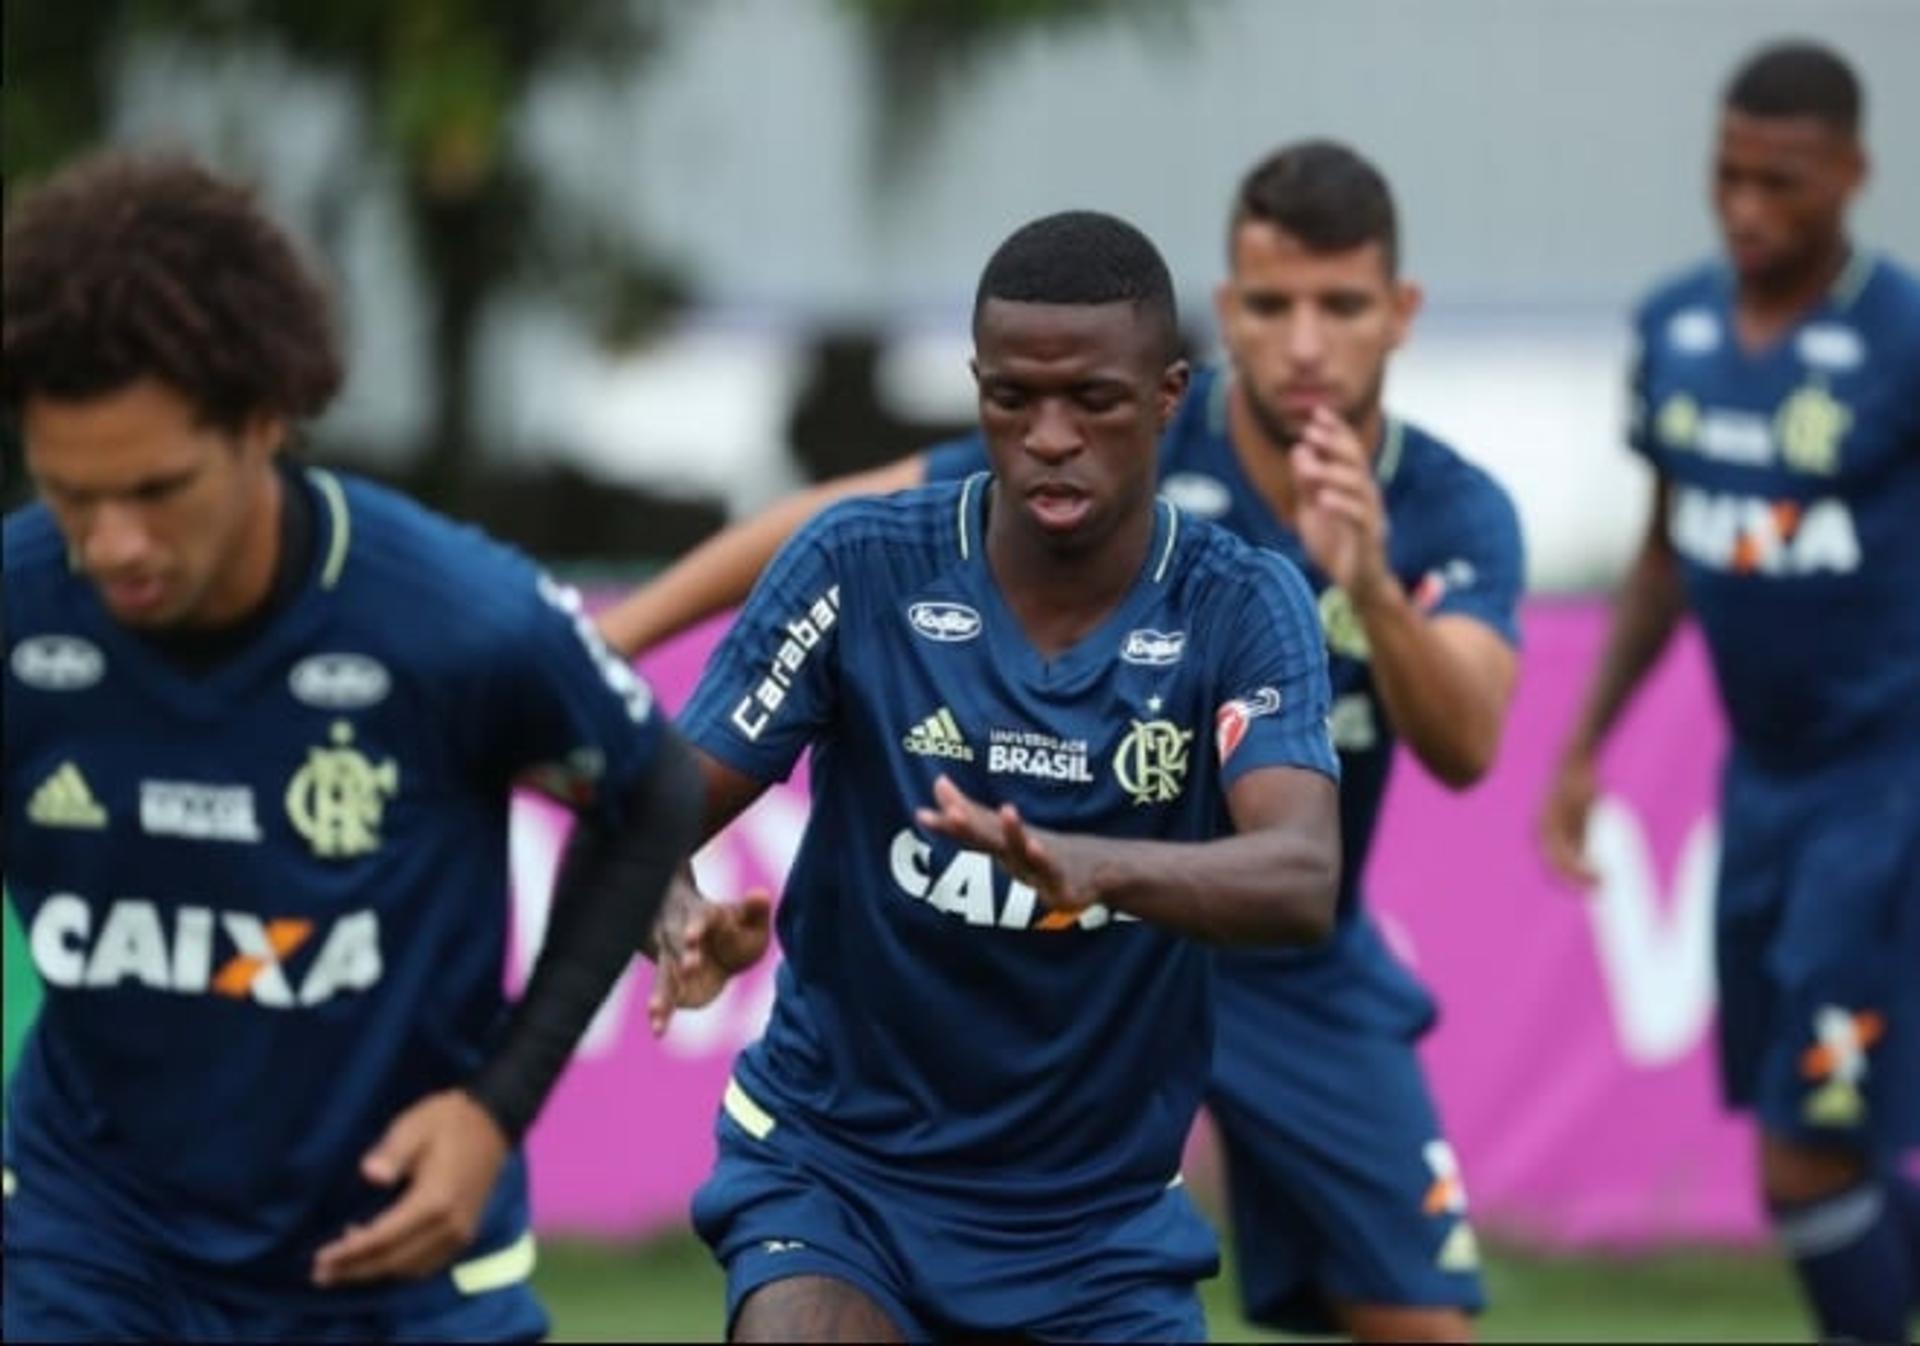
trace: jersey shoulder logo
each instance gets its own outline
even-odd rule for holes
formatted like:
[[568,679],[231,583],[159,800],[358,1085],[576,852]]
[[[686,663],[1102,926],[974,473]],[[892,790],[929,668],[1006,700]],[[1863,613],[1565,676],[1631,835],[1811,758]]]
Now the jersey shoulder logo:
[[905,750],[911,754],[971,762],[975,756],[949,708],[943,705],[935,712],[912,727],[902,740]]
[[79,691],[100,682],[105,670],[104,656],[94,644],[79,637],[55,634],[29,637],[21,641],[13,651],[9,662],[14,675],[22,682],[43,691]]
[[1132,727],[1115,752],[1113,763],[1115,778],[1138,806],[1171,802],[1179,796],[1184,786],[1190,762],[1190,744],[1195,733],[1163,718],[1150,721],[1132,720]]
[[1200,518],[1214,519],[1226,515],[1231,508],[1232,500],[1229,488],[1216,477],[1196,472],[1179,472],[1165,476],[1160,485],[1160,494],[1182,511]]
[[398,792],[398,766],[390,759],[377,765],[353,745],[353,728],[347,721],[336,721],[329,734],[334,747],[310,747],[306,763],[293,775],[285,797],[290,822],[321,859],[348,859],[377,850],[380,844],[379,830],[386,801]]
[[936,642],[953,643],[968,641],[978,637],[983,625],[982,618],[974,608],[961,603],[938,601],[913,603],[908,609],[908,621],[917,634]]
[[1119,657],[1125,662],[1148,667],[1165,667],[1179,662],[1183,655],[1186,642],[1186,631],[1165,632],[1144,628],[1129,631],[1122,645]]
[[1266,686],[1258,689],[1249,696],[1233,699],[1221,705],[1216,712],[1216,747],[1220,763],[1225,766],[1244,739],[1254,719],[1277,713],[1282,705],[1282,696],[1276,688]]
[[27,813],[29,820],[44,827],[79,829],[103,829],[107,824],[107,812],[96,800],[78,767],[71,761],[62,763],[35,791],[28,801]]
[[289,675],[290,690],[296,698],[309,705],[328,710],[342,710],[362,708],[376,704],[387,696],[391,683],[390,675],[382,664],[368,656],[352,653],[330,652],[308,656],[295,665]]

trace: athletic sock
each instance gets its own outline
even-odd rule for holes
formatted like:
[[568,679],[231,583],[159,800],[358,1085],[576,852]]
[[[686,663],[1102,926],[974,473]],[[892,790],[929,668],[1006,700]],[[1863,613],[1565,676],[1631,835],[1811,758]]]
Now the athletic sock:
[[1884,1183],[1870,1179],[1829,1197],[1806,1203],[1768,1203],[1773,1224],[1782,1245],[1795,1264],[1804,1293],[1812,1308],[1824,1340],[1838,1339],[1872,1343],[1905,1342],[1914,1278],[1903,1220]]

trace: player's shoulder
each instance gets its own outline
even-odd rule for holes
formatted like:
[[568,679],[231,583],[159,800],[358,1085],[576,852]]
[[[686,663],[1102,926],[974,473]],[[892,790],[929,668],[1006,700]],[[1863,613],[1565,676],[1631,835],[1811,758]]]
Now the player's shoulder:
[[1510,515],[1515,513],[1510,494],[1493,474],[1434,433],[1414,423],[1394,418],[1389,421],[1380,472],[1386,484],[1390,509],[1399,497],[1409,497],[1458,510],[1494,511]]
[[991,479],[987,472],[977,472],[958,479],[937,481],[887,494],[846,498],[822,510],[795,536],[796,547],[818,549],[842,577],[867,573],[867,566],[887,566],[894,573],[945,568],[965,559],[971,544],[972,518]]
[[1920,340],[1920,276],[1887,253],[1863,254],[1857,275],[1842,278],[1841,287],[1851,286],[1856,292],[1850,307],[1860,325],[1898,333],[1905,338]]
[[1184,512],[1163,497],[1159,507],[1170,511],[1172,539],[1168,542],[1168,578],[1180,607],[1217,616],[1226,625],[1241,620],[1250,603],[1265,608],[1276,601],[1313,611],[1312,588],[1299,568],[1281,553],[1253,544],[1222,524]]
[[4,521],[4,569],[9,588],[17,581],[37,581],[50,574],[57,576],[66,572],[66,547],[50,512],[43,503],[33,502],[8,514]]
[[516,640],[540,602],[540,569],[522,553],[473,525],[443,515],[399,492],[355,476],[309,468],[308,479],[324,503],[327,522],[323,538],[322,583],[330,573],[349,600],[340,607],[355,618],[385,625],[414,624],[445,642]]
[[1644,323],[1669,317],[1690,307],[1714,303],[1724,295],[1729,283],[1724,262],[1709,258],[1693,261],[1661,277],[1643,292],[1634,304],[1633,311],[1637,321]]

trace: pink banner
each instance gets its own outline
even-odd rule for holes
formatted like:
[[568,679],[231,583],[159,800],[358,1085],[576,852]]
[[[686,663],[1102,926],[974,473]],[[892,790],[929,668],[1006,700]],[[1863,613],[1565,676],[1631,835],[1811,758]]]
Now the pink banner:
[[[1633,705],[1604,764],[1608,796],[1595,821],[1594,848],[1605,882],[1585,899],[1553,883],[1532,842],[1533,816],[1556,749],[1597,655],[1604,618],[1598,604],[1538,603],[1527,609],[1525,667],[1497,771],[1473,793],[1453,797],[1405,762],[1388,801],[1369,890],[1391,938],[1442,1000],[1443,1019],[1425,1049],[1479,1224],[1541,1241],[1626,1244],[1674,1238],[1751,1239],[1760,1233],[1749,1129],[1719,1111],[1712,1062],[1711,894],[1718,847],[1711,799],[1725,736],[1697,641],[1687,636]],[[535,1207],[544,1228],[626,1235],[679,1224],[712,1159],[711,1125],[733,1054],[758,1033],[772,1000],[771,958],[700,1013],[681,1016],[663,1042],[650,1037],[643,1008],[650,967],[640,962],[612,997],[531,1139]],[[771,792],[696,861],[703,882],[717,895],[779,885],[805,822],[805,793],[798,780]],[[536,948],[564,815],[529,800],[516,808],[514,844],[518,923],[516,984]],[[684,703],[722,626],[715,622],[641,662],[669,709]]]

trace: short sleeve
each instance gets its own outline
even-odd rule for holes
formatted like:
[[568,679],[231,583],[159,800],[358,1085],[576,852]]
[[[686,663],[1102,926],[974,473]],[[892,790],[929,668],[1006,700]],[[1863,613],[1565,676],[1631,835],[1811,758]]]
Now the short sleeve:
[[1518,516],[1506,491],[1478,469],[1462,465],[1467,489],[1456,492],[1443,509],[1431,510],[1432,516],[1445,522],[1428,566],[1412,587],[1415,606],[1428,616],[1463,615],[1481,621],[1511,646],[1519,647],[1518,612],[1525,576],[1524,543]]
[[488,721],[503,727],[508,768],[520,783],[533,787],[586,814],[600,813],[611,824],[623,818],[627,800],[652,768],[666,728],[648,684],[601,640],[576,591],[528,565],[524,572],[533,591],[521,607],[524,618],[499,655],[499,675],[489,682]]
[[1330,692],[1326,647],[1309,587],[1294,566],[1274,552],[1258,551],[1236,598],[1241,608],[1229,616],[1232,630],[1218,684],[1223,693],[1215,712],[1216,746],[1224,789],[1252,769],[1288,766],[1315,771],[1338,782],[1340,771],[1329,728]]
[[991,465],[986,452],[983,437],[978,433],[936,445],[924,452],[925,480],[929,482],[963,479],[978,472],[990,470]]
[[825,511],[789,540],[764,572],[725,638],[712,656],[694,694],[678,720],[682,731],[693,743],[717,759],[755,779],[768,782],[787,778],[803,750],[834,718],[838,688],[837,640],[843,599],[832,540],[838,507]]

